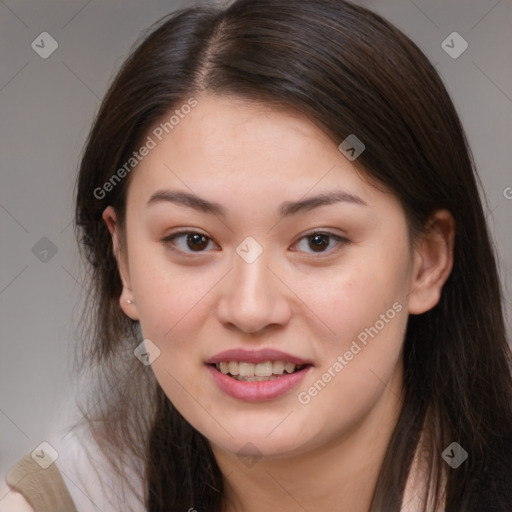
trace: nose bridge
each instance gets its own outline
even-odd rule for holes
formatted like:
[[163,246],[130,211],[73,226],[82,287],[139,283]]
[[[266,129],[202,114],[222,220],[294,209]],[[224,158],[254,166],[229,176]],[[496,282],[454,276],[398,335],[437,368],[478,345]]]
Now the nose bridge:
[[254,302],[262,301],[263,298],[269,300],[272,286],[269,282],[269,271],[267,267],[269,263],[266,255],[259,257],[253,261],[249,262],[239,257],[235,258],[234,267],[234,274],[233,278],[235,283],[233,291],[234,295],[238,295],[238,299]]
[[219,308],[219,319],[224,323],[232,323],[245,332],[255,332],[262,329],[269,324],[281,324],[287,321],[289,317],[289,307],[283,285],[273,274],[267,266],[273,267],[269,259],[270,251],[263,251],[263,247],[255,245],[254,240],[247,239],[238,246],[233,259],[233,269],[223,286],[221,301]]

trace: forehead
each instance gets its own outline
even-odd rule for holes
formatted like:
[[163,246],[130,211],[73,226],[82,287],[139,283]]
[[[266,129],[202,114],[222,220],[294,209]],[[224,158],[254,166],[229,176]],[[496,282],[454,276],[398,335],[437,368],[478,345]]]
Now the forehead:
[[[159,188],[177,188],[225,203],[240,200],[263,203],[268,200],[296,199],[337,185],[355,195],[364,196],[369,203],[380,194],[363,180],[354,167],[338,150],[337,145],[318,127],[298,112],[238,98],[222,96],[196,96],[197,104],[194,108],[181,110],[181,116],[175,116],[173,125],[164,125],[180,107],[178,106],[147,132],[155,142],[155,146],[136,167],[129,190],[129,203],[145,201]],[[154,133],[161,134],[159,140]]]

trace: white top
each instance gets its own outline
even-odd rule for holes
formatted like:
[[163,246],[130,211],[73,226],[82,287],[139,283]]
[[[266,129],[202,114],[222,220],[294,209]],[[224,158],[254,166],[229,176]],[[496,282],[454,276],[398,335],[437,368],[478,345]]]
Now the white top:
[[[142,483],[139,483],[140,493],[139,497],[126,485],[114,478],[112,470],[108,467],[107,462],[99,450],[90,433],[89,429],[83,424],[66,433],[65,429],[54,434],[48,441],[57,451],[59,455],[55,462],[64,480],[78,512],[98,511],[109,511],[146,512],[142,499]],[[130,480],[134,481],[134,475]]]
[[[43,447],[47,455],[53,459],[57,453],[56,457],[53,462],[59,471],[78,512],[146,512],[143,502],[143,489],[142,482],[137,478],[133,469],[126,468],[127,475],[137,492],[136,493],[124,482],[117,477],[92,437],[91,433],[85,421],[72,428],[77,423],[70,415],[61,408],[60,418],[56,419],[56,425],[62,425],[40,441],[49,443],[51,450],[47,445]],[[4,480],[0,484],[0,512],[34,512],[32,508],[22,494],[10,488]],[[75,409],[73,413],[76,417],[80,417]]]

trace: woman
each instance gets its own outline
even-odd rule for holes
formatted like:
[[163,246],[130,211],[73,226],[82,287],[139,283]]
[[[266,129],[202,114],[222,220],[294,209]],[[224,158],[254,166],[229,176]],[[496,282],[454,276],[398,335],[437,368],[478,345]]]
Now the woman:
[[496,265],[469,151],[458,116],[438,74],[415,44],[388,22],[364,8],[338,0],[240,0],[225,9],[198,6],[171,15],[148,36],[125,63],[106,96],[87,143],[78,178],[76,220],[79,238],[91,271],[91,293],[85,318],[90,340],[84,369],[95,372],[98,387],[83,412],[93,439],[110,465],[100,474],[119,479],[106,490],[113,510],[260,512],[269,510],[404,511],[506,511],[512,508],[512,381]]

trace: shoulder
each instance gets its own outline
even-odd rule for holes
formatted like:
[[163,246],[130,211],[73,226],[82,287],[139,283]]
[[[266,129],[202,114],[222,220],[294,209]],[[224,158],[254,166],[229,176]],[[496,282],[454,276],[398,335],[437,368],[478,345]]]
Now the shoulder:
[[21,493],[17,492],[8,485],[5,480],[0,480],[0,512],[35,512],[32,507]]
[[[38,510],[65,510],[71,512],[76,512],[76,508],[58,468],[44,447],[37,452],[37,457],[43,457],[39,462],[28,453],[19,460],[10,468],[5,477],[6,488],[5,493],[5,500],[9,499],[9,510],[17,510],[12,503],[15,499],[20,507],[23,502],[22,498],[32,507],[25,507],[18,510],[28,510],[34,512]],[[41,461],[50,462],[47,466]],[[0,508],[0,512],[5,509]]]

